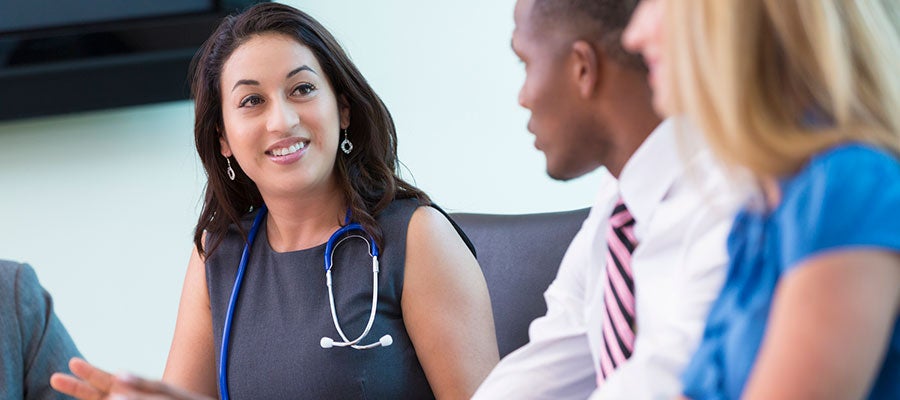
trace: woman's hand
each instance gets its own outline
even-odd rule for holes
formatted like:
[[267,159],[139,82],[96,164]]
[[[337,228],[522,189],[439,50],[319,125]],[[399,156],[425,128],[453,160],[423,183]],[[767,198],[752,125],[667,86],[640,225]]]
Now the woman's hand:
[[72,358],[68,365],[75,376],[62,373],[56,373],[51,377],[50,384],[57,391],[82,400],[133,399],[160,400],[164,399],[179,400],[191,400],[210,399],[207,397],[194,394],[160,381],[153,381],[130,375],[114,375],[95,367],[84,360],[79,358]]
[[57,391],[82,400],[95,400],[108,399],[109,395],[112,391],[115,379],[113,375],[107,372],[93,366],[84,360],[79,358],[72,358],[69,362],[69,368],[75,376],[62,373],[54,373],[51,377],[50,381],[51,387]]

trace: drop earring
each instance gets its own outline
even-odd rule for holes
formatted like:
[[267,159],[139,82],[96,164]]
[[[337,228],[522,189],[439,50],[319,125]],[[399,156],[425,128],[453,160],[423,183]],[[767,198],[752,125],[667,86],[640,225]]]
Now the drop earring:
[[231,165],[229,156],[228,158],[227,156],[226,159],[227,164],[226,173],[227,175],[230,180],[234,181],[236,176],[234,170]]
[[346,154],[350,154],[353,148],[353,144],[349,141],[348,136],[348,131],[345,127],[345,129],[343,129],[344,138],[340,145],[341,150]]

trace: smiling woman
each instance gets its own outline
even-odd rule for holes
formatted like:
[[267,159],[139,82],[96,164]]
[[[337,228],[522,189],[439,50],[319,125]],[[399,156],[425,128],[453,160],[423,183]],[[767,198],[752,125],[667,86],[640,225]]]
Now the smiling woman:
[[[226,158],[234,157],[242,173],[263,193],[279,194],[277,198],[292,202],[295,194],[316,194],[320,196],[336,196],[341,194],[337,187],[338,180],[333,172],[338,148],[338,132],[350,126],[350,111],[346,98],[339,100],[327,79],[311,50],[288,36],[278,33],[265,33],[251,37],[234,52],[224,66],[221,79],[224,134],[219,136],[220,154]],[[345,199],[331,199],[331,216],[342,216],[341,202]],[[287,243],[272,244],[274,248],[284,250],[293,246]],[[296,243],[301,248],[309,247],[322,238],[312,237],[313,243]],[[274,199],[267,199],[270,208],[275,209]],[[367,207],[361,207],[357,214],[367,211]],[[341,218],[329,218],[339,222]]]
[[419,189],[397,177],[396,133],[390,113],[332,36],[310,16],[283,4],[262,4],[224,21],[194,59],[195,143],[208,177],[205,201],[195,232],[195,248],[187,271],[176,328],[162,384],[114,377],[80,360],[71,364],[76,377],[57,374],[52,382],[57,389],[80,398],[99,398],[118,391],[135,395],[154,393],[182,399],[199,395],[244,398],[468,398],[498,360],[491,309],[483,276],[461,231]]

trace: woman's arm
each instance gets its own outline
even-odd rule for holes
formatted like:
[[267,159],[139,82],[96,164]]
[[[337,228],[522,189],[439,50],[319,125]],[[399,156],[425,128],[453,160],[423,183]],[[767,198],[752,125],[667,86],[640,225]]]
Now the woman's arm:
[[891,252],[867,249],[826,253],[803,262],[783,277],[776,291],[764,340],[744,393],[745,399],[840,399],[863,398],[870,388],[883,361],[900,306],[900,255]]
[[211,312],[205,272],[205,264],[195,247],[192,253],[187,270],[178,312],[174,336],[163,376],[163,381],[193,392],[217,397],[216,371]]
[[469,399],[499,359],[490,301],[485,281],[478,263],[445,216],[431,207],[419,207],[413,215],[408,229],[405,273],[401,304],[405,325],[436,398],[449,399]]

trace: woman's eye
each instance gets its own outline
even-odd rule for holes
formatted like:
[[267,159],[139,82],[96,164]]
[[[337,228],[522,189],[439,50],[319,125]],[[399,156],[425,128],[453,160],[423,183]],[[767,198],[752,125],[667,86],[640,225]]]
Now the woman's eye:
[[305,96],[310,94],[317,89],[315,86],[309,83],[303,83],[296,86],[293,90],[292,94],[295,95]]
[[256,106],[262,103],[262,98],[258,96],[254,95],[253,95],[245,97],[239,104],[239,107]]

